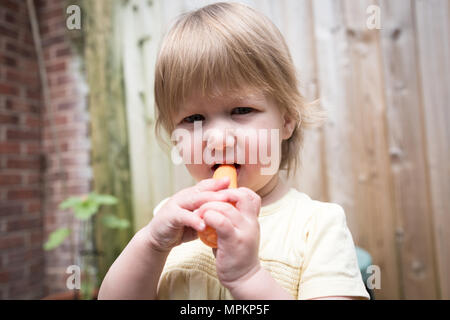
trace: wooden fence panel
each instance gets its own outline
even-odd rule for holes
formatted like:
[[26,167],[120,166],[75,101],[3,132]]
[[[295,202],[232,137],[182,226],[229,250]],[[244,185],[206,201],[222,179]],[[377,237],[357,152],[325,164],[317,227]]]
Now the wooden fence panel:
[[417,65],[416,44],[411,1],[407,0],[399,1],[381,1],[383,21],[383,27],[381,31],[381,38],[387,112],[387,119],[389,126],[389,149],[394,187],[393,200],[395,204],[397,220],[395,229],[398,251],[398,259],[401,271],[402,298],[410,299],[431,298],[437,298],[437,281],[435,271],[431,210],[428,195],[428,183],[426,175],[426,144],[422,129],[421,105]]
[[[284,36],[289,47],[297,70],[301,92],[304,96],[307,103],[312,103],[318,99],[317,69],[316,52],[314,34],[314,26],[312,4],[310,0],[291,0],[284,1],[280,11],[279,24],[280,30]],[[301,153],[301,166],[296,175],[292,177],[288,181],[290,185],[307,194],[314,199],[325,201],[327,198],[326,182],[323,168],[324,163],[323,142],[323,131],[321,127],[305,131],[303,151]]]
[[425,1],[417,0],[414,7],[417,37],[417,52],[419,59],[420,82],[423,108],[421,115],[425,122],[425,129],[428,171],[426,172],[428,176],[430,189],[428,190],[431,201],[432,212],[426,214],[433,214],[436,252],[435,259],[438,263],[439,285],[442,299],[450,299],[450,251],[448,246],[450,242],[450,235],[448,231],[450,224],[450,204],[449,200],[450,190],[450,108],[449,104],[450,98],[450,6],[447,0],[435,0]]
[[343,4],[349,49],[348,54],[350,78],[346,85],[348,98],[346,107],[351,115],[353,130],[351,140],[352,144],[353,174],[355,193],[355,212],[350,214],[358,215],[358,225],[360,238],[356,240],[357,244],[370,251],[372,255],[374,264],[379,266],[381,273],[382,288],[374,292],[377,298],[389,297],[399,298],[398,267],[396,263],[396,255],[394,233],[395,223],[390,193],[391,185],[388,154],[386,145],[385,110],[383,95],[381,67],[378,47],[379,43],[377,29],[369,30],[366,23],[367,19],[366,10],[374,1],[345,1]]
[[[448,201],[450,174],[450,109],[448,105],[450,90],[449,2],[445,0],[360,0],[287,0],[281,1],[249,0],[244,2],[265,14],[280,28],[286,39],[299,75],[301,91],[308,101],[318,99],[330,118],[323,128],[306,132],[301,171],[287,182],[315,199],[339,203],[345,210],[348,224],[356,244],[368,250],[381,270],[381,290],[375,290],[376,298],[450,298],[450,256],[448,246],[450,235],[445,229],[450,225],[450,209]],[[131,157],[136,220],[136,226],[141,226],[151,218],[151,209],[163,198],[194,183],[184,166],[175,166],[168,155],[158,148],[153,133],[154,126],[153,77],[155,57],[163,33],[178,14],[214,2],[197,0],[145,1],[131,0],[123,3],[128,6],[145,4],[152,7],[133,20],[131,11],[123,32],[125,53],[131,57],[125,64]],[[369,29],[367,23],[370,5],[380,9],[380,29]],[[144,35],[152,35],[149,41],[139,42]]]

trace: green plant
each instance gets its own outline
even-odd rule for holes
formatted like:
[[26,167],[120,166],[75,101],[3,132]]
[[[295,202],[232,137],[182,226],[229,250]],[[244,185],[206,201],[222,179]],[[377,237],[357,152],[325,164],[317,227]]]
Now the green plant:
[[[78,256],[80,266],[82,271],[81,284],[81,295],[83,299],[91,299],[97,283],[97,274],[96,257],[98,254],[95,244],[95,222],[94,218],[102,205],[112,206],[117,204],[118,200],[113,195],[99,194],[92,192],[87,195],[75,197],[70,197],[63,201],[58,207],[62,210],[72,209],[75,218],[81,221],[80,236],[82,246]],[[73,231],[67,227],[63,227],[52,232],[43,246],[44,250],[52,250],[60,246]],[[103,214],[100,220],[107,228],[125,229],[131,225],[128,220],[119,218],[111,214]]]

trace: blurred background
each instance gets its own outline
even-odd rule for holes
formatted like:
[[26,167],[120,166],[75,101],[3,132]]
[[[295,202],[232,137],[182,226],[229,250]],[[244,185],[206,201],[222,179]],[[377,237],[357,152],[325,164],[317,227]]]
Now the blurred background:
[[[85,267],[95,279],[94,292],[111,264],[134,234],[151,220],[153,208],[164,198],[194,183],[184,167],[174,165],[168,153],[161,149],[154,136],[153,72],[160,40],[178,14],[216,1],[163,0],[16,0],[0,0],[0,299],[71,298],[77,274],[71,266],[80,266],[83,286]],[[450,227],[450,105],[450,3],[446,0],[255,0],[243,2],[267,15],[280,29],[287,41],[300,77],[301,91],[309,101],[318,99],[330,118],[324,126],[307,132],[301,170],[289,181],[290,185],[318,200],[335,202],[343,207],[356,245],[367,251],[380,271],[380,287],[372,290],[376,299],[450,299],[450,233],[444,229]],[[112,213],[116,220],[101,224],[100,218]],[[70,198],[64,207],[59,204]]]

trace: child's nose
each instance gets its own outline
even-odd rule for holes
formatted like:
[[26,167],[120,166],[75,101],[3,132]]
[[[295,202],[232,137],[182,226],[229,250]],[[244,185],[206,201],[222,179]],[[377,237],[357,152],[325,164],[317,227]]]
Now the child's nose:
[[231,148],[234,147],[235,143],[235,138],[233,133],[229,130],[225,130],[225,132],[221,130],[214,130],[214,129],[206,132],[205,140],[207,141],[206,145],[208,149],[215,150],[223,150],[227,148]]

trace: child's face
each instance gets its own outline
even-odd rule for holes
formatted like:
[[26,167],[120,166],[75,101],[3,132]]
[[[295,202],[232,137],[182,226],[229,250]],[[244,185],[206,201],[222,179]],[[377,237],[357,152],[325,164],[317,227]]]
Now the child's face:
[[[294,122],[288,118],[284,114],[272,99],[267,99],[261,91],[248,89],[243,91],[238,95],[223,95],[217,98],[208,98],[194,95],[180,108],[180,112],[175,117],[175,131],[183,137],[176,145],[190,174],[198,181],[212,177],[216,165],[222,163],[237,164],[238,180],[238,187],[247,187],[256,192],[264,187],[277,174],[281,158],[281,145],[282,141],[289,138],[293,132]],[[172,137],[175,140],[173,132]]]

